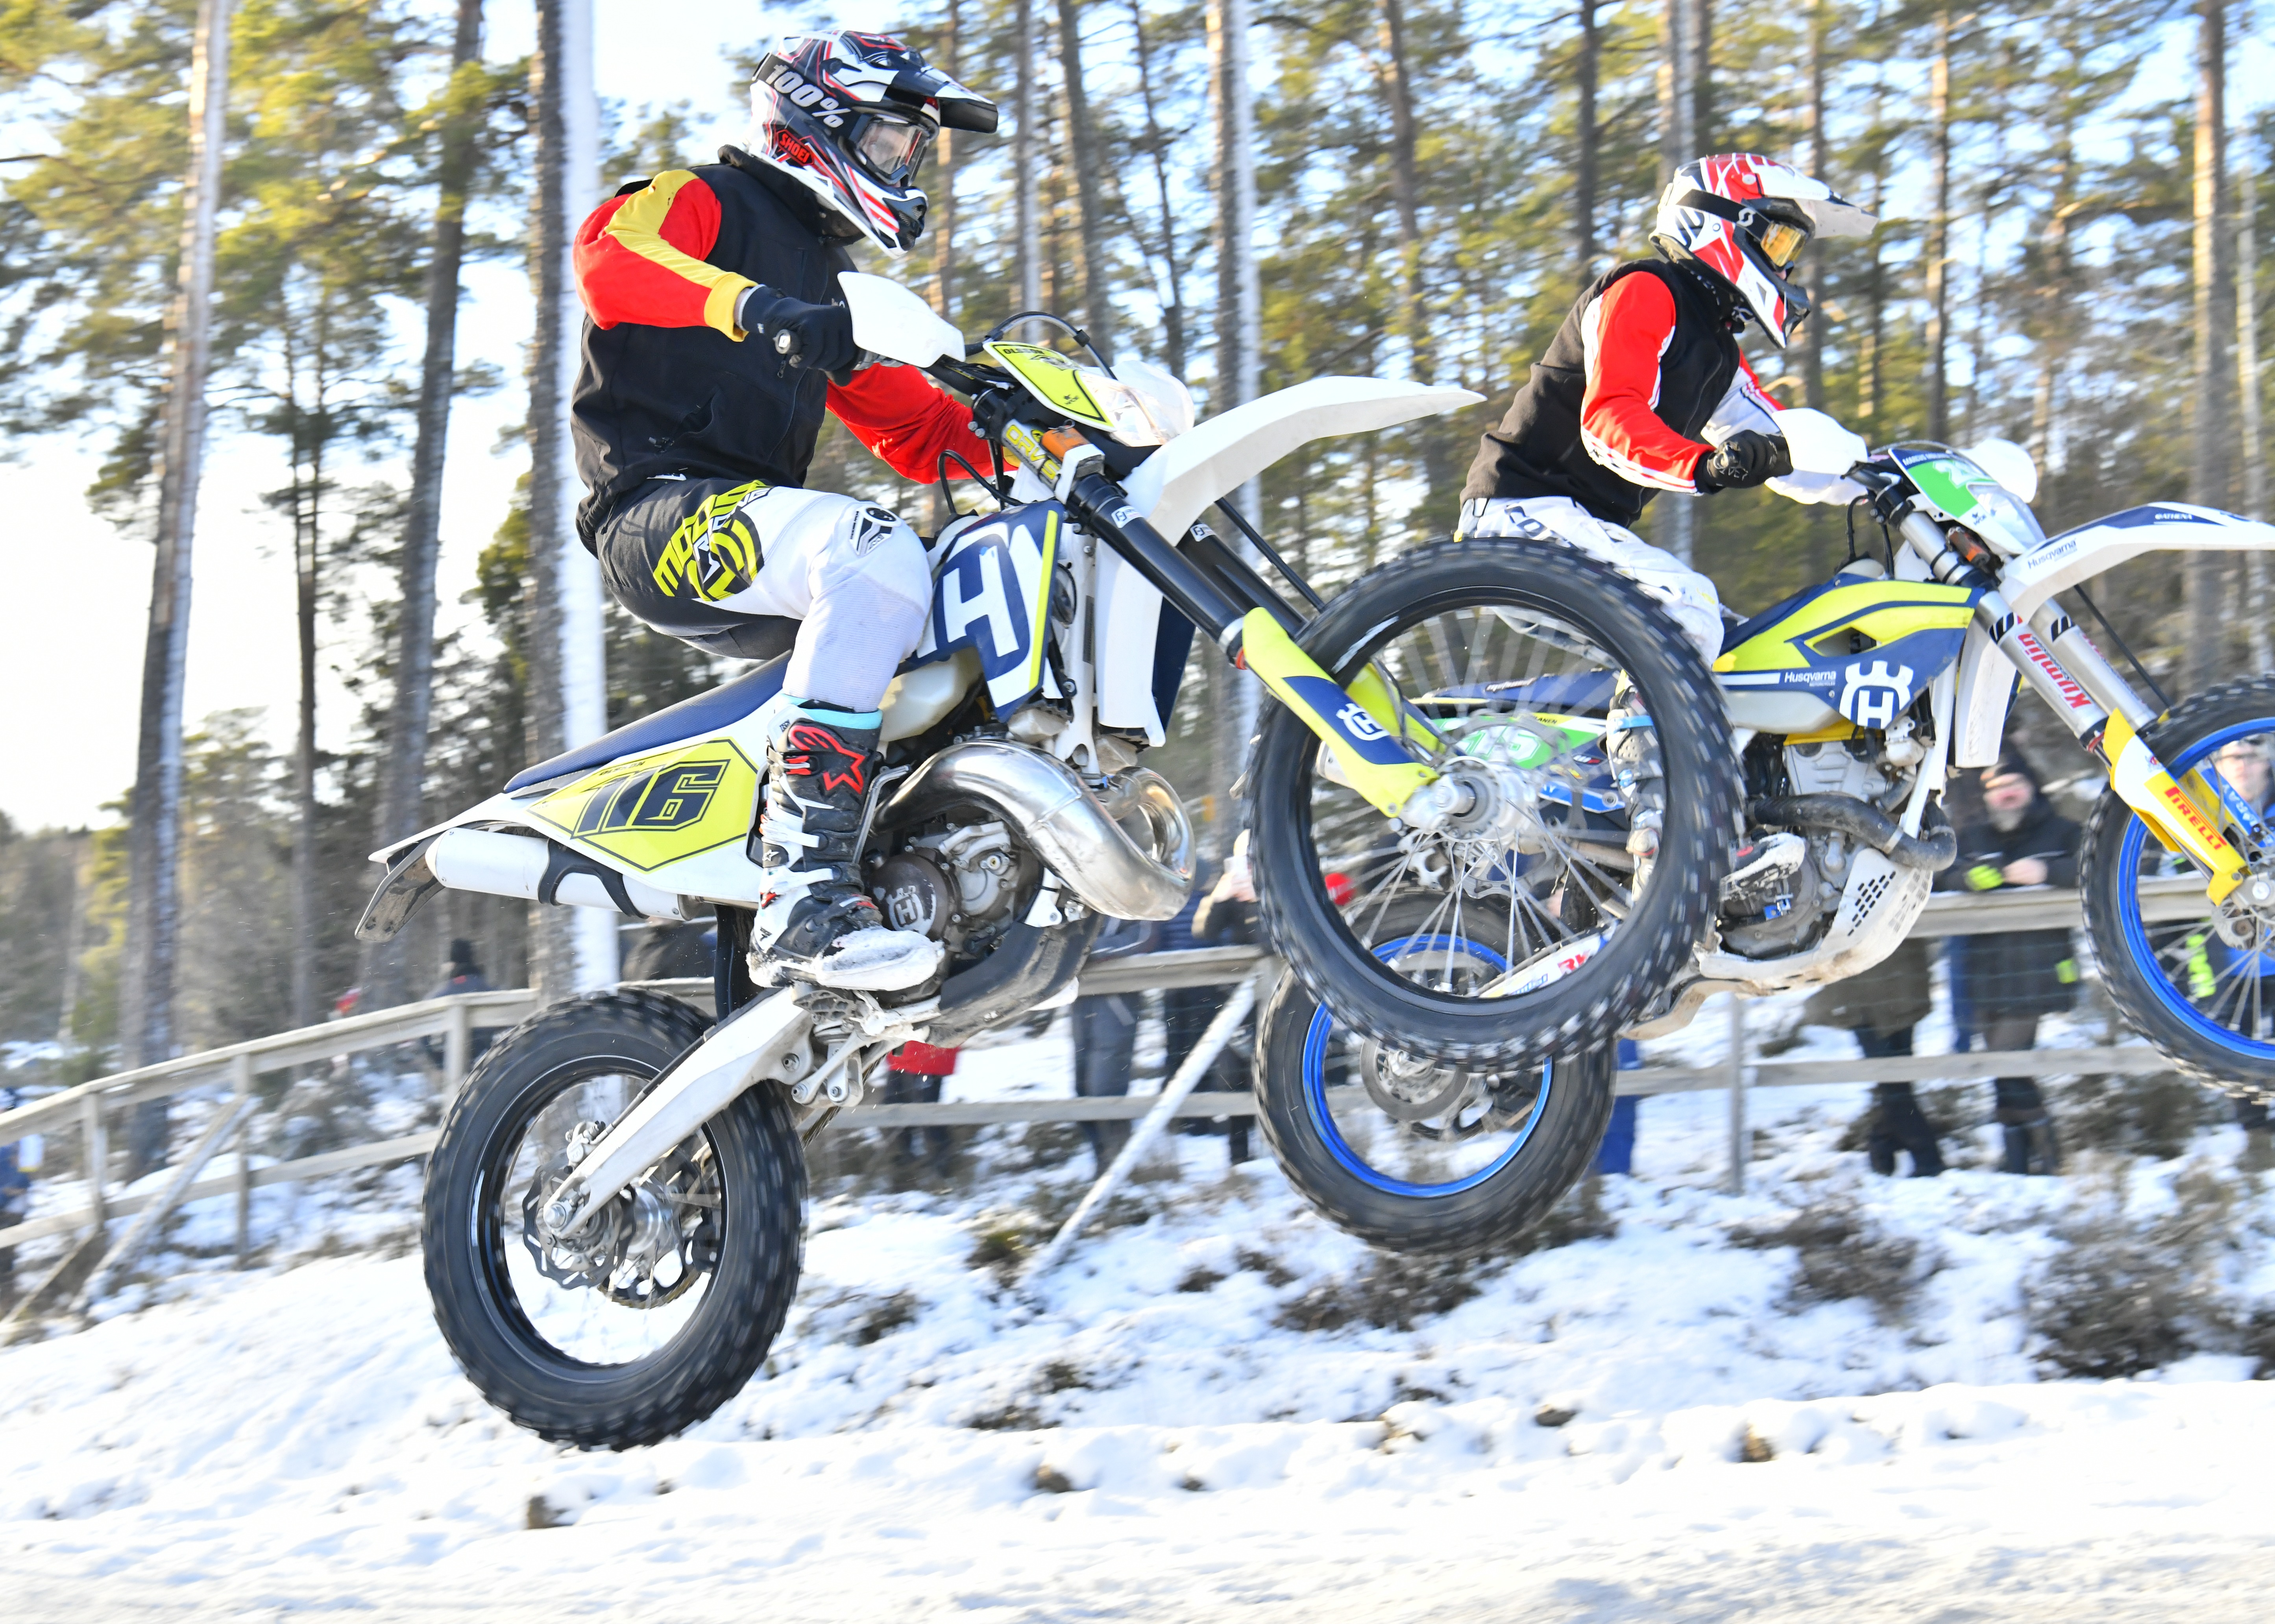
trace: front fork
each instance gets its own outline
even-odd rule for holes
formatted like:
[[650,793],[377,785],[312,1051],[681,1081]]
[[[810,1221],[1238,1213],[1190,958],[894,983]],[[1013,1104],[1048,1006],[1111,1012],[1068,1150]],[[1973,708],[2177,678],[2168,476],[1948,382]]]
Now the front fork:
[[1436,768],[1418,758],[1408,741],[1420,729],[1402,712],[1391,685],[1371,666],[1347,685],[1337,683],[1296,643],[1289,623],[1295,616],[1262,605],[1269,592],[1220,555],[1213,571],[1168,541],[1130,507],[1125,492],[1094,472],[1063,481],[1062,495],[1086,527],[1099,534],[1237,663],[1251,671],[1333,751],[1350,786],[1386,816],[1431,824],[1460,811],[1463,792],[1442,781]]
[[[1994,587],[1984,592],[1975,610],[2003,653],[2082,744],[2103,760],[2115,790],[2171,850],[2188,857],[2206,874],[2211,900],[2220,903],[2249,875],[2249,866],[2207,808],[2223,812],[2256,841],[2261,837],[2262,820],[2215,769],[2199,767],[2179,782],[2140,736],[2156,714],[2105,659],[2080,628],[2050,601],[2025,624]],[[1942,529],[1924,515],[1912,511],[1901,523],[1907,542],[1939,578],[1953,579],[1971,569],[1951,548]]]

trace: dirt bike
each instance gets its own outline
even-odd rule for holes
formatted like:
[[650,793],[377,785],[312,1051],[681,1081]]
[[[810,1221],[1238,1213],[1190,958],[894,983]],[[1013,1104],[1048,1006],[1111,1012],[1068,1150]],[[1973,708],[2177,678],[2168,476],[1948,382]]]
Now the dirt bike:
[[[2186,1071],[2243,1094],[2275,1089],[2275,864],[2268,827],[2268,752],[2275,744],[2275,676],[2238,681],[2175,704],[2143,700],[2056,599],[2114,565],[2158,550],[2238,550],[2275,547],[2275,527],[2170,502],[2135,507],[2049,540],[2030,511],[2037,471],[2022,448],[1994,441],[1968,453],[1930,443],[1869,449],[1821,412],[1780,414],[1808,500],[1844,499],[1885,543],[1878,559],[1854,543],[1840,571],[1727,631],[1709,714],[1630,704],[1610,670],[1477,668],[1478,650],[1507,641],[1508,615],[1473,635],[1399,638],[1391,599],[1428,600],[1392,587],[1379,604],[1338,601],[1305,635],[1338,674],[1375,661],[1413,701],[1415,727],[1470,759],[1520,763],[1564,821],[1465,844],[1441,831],[1408,830],[1388,843],[1370,829],[1320,750],[1282,716],[1268,718],[1251,774],[1254,827],[1306,827],[1345,882],[1331,898],[1302,864],[1258,865],[1258,894],[1281,921],[1338,918],[1447,1001],[1531,991],[1546,1020],[1586,1043],[1620,1027],[1639,1038],[1679,1031],[1712,993],[1767,994],[1869,972],[1907,936],[1957,845],[1940,808],[1947,773],[1995,761],[2017,681],[2027,681],[2110,774],[2084,837],[2080,872],[2085,927],[2107,992],[2130,1025]],[[1291,952],[1304,984],[1283,986],[1265,1016],[1258,1075],[1260,1115],[1290,1176],[1323,1212],[1380,1244],[1417,1251],[1473,1250],[1519,1229],[1559,1194],[1541,1160],[1521,1161],[1552,1084],[1481,1071],[1453,1042],[1394,1052],[1350,1025],[1363,992]],[[1622,728],[1668,752],[1686,732],[1710,738],[1743,774],[1743,828],[1736,872],[1697,867],[1689,894],[1711,906],[1703,931],[1640,1008],[1590,973],[1634,922],[1630,895],[1680,854],[1635,858],[1622,850],[1638,808],[1618,760]],[[1437,578],[1438,559],[1424,555],[1378,572]],[[2237,751],[2248,795],[2215,764]]]
[[[1168,919],[1191,891],[1191,826],[1175,790],[1141,759],[1163,739],[1194,629],[1262,680],[1359,792],[1381,837],[1438,828],[1458,845],[1502,838],[1523,819],[1500,767],[1432,755],[1446,736],[1382,662],[1311,654],[1333,614],[1307,620],[1201,517],[1228,494],[1309,440],[1387,428],[1478,399],[1470,391],[1359,378],[1316,378],[1196,424],[1184,385],[1155,368],[1010,341],[1009,322],[976,345],[895,283],[848,273],[842,280],[859,345],[965,396],[993,465],[963,470],[993,491],[998,510],[957,517],[931,545],[935,591],[927,631],[882,701],[886,763],[871,785],[861,843],[873,892],[896,926],[933,934],[946,950],[933,981],[896,995],[756,984],[747,948],[763,880],[752,833],[764,757],[761,709],[782,682],[778,661],[520,773],[496,795],[394,847],[358,934],[383,939],[437,889],[454,888],[661,918],[717,918],[713,1018],[687,1003],[627,987],[555,1003],[493,1045],[451,1105],[427,1172],[426,1272],[442,1333],[474,1385],[518,1423],[558,1441],[619,1447],[671,1435],[705,1416],[746,1382],[783,1324],[800,1270],[805,1142],[881,1083],[888,1054],[911,1040],[950,1046],[1068,1000],[1103,918]],[[1568,1032],[1532,1031],[1535,1010],[1513,983],[1478,1001],[1471,967],[1412,962],[1385,932],[1429,901],[1413,887],[1402,912],[1362,943],[1339,915],[1326,937],[1284,920],[1281,949],[1320,976],[1379,971],[1373,1001],[1350,1015],[1400,1069],[1438,1039],[1428,1000],[1444,991],[1472,1012],[1461,1041],[1495,1056],[1508,1076],[1496,1109],[1529,1112],[1548,1182],[1560,1190],[1609,1106],[1602,1058],[1556,1059]],[[1711,692],[1705,672],[1669,666],[1649,601],[1621,578],[1475,548],[1455,552],[1462,603],[1554,604],[1559,624],[1640,675],[1629,697],[1661,712]],[[1621,964],[1655,932],[1684,948],[1699,924],[1669,885],[1657,888],[1580,974]],[[1671,872],[1712,870],[1735,816],[1735,787],[1667,820]],[[1379,571],[1357,600],[1407,616],[1449,583]],[[1669,782],[1685,785],[1722,769],[1713,740],[1669,739]],[[1256,851],[1275,874],[1316,861],[1259,829]],[[1251,540],[1314,602],[1310,588],[1251,530]]]

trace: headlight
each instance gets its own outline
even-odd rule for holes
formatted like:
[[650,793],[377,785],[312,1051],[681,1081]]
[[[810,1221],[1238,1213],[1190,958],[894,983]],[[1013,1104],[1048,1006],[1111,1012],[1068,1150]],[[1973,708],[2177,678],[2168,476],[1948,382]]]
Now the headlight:
[[1191,396],[1183,382],[1160,367],[1135,359],[1117,364],[1114,378],[1086,372],[1084,381],[1115,424],[1114,435],[1118,442],[1133,447],[1160,445],[1191,428],[1195,416]]

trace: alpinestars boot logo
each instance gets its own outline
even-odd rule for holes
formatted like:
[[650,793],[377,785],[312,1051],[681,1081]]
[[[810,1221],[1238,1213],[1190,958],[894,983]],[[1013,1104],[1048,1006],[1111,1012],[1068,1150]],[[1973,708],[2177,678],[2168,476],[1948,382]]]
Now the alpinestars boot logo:
[[858,794],[865,793],[866,752],[849,750],[835,733],[820,724],[803,721],[790,727],[782,738],[783,770],[794,776],[819,776],[824,795],[846,787]]

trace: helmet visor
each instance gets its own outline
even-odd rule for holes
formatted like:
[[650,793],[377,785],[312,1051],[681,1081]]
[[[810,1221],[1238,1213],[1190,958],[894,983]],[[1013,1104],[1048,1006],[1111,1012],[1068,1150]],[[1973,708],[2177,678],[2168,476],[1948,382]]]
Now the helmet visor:
[[893,186],[904,186],[912,181],[922,161],[931,134],[927,125],[887,115],[873,115],[864,118],[852,147],[861,164],[880,180]]
[[1757,245],[1772,267],[1780,270],[1788,268],[1799,255],[1810,235],[1804,228],[1791,223],[1772,220],[1762,223],[1756,237]]

